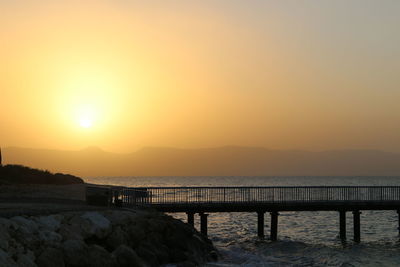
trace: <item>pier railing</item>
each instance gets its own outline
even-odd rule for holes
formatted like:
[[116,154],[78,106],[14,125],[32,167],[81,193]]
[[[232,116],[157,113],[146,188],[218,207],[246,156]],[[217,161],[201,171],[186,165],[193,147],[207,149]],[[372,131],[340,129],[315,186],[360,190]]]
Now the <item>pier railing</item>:
[[200,217],[200,230],[202,234],[207,235],[207,212],[257,212],[257,228],[259,237],[264,237],[264,213],[269,212],[271,216],[270,240],[277,241],[279,211],[339,211],[339,236],[342,241],[346,240],[346,212],[352,212],[353,220],[354,242],[360,242],[360,210],[396,210],[399,216],[398,227],[400,232],[400,186],[278,186],[276,187],[145,187],[138,188],[118,187],[108,187],[109,202],[117,206],[132,207],[151,207],[164,212],[185,212],[188,217],[187,223],[194,226],[194,216],[197,212]]
[[278,203],[283,204],[287,203],[322,202],[375,202],[400,201],[400,186],[301,186],[297,187],[287,186],[281,186],[279,187],[158,187],[136,188],[123,188],[119,187],[114,193],[115,197],[121,202],[126,205],[152,205],[175,204],[220,204],[229,203],[244,204],[267,203]]

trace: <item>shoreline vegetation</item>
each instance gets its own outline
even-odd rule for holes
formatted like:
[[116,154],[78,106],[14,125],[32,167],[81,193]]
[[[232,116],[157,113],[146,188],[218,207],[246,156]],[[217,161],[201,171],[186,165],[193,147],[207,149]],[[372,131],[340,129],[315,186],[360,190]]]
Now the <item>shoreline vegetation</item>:
[[46,170],[40,170],[20,165],[5,165],[0,167],[0,185],[3,184],[55,184],[59,185],[74,184],[82,184],[84,183],[83,179],[72,175],[60,173],[56,173],[54,174]]
[[[217,259],[217,253],[210,240],[202,235],[189,225],[160,212],[144,209],[126,209],[111,207],[88,206],[85,202],[85,192],[86,184],[78,177],[61,174],[52,174],[46,171],[37,170],[22,166],[7,165],[0,168],[0,265],[5,267],[24,266],[54,267],[61,266],[73,267],[122,266],[176,266],[200,266]],[[30,184],[28,178],[32,179]]]

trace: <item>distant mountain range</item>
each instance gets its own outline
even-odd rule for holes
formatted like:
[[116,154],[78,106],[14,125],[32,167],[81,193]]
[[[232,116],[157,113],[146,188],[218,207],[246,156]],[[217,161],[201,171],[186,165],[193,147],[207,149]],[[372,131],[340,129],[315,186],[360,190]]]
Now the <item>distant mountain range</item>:
[[81,176],[181,176],[329,176],[393,176],[400,175],[400,154],[373,150],[342,150],[317,152],[272,150],[258,147],[245,147],[228,146],[224,147],[199,149],[184,149],[149,147],[141,149],[136,152],[127,154],[120,154],[112,153],[93,147],[78,151],[70,151],[35,149],[20,148],[14,147],[3,148],[3,164],[21,164],[36,168],[45,169],[55,172],[61,172]]

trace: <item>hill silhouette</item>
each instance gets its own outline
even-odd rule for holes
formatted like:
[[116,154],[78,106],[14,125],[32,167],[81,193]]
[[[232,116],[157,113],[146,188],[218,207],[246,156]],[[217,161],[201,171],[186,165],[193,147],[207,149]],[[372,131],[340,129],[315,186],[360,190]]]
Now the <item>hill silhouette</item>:
[[125,154],[110,153],[94,147],[76,151],[33,149],[10,147],[3,149],[3,162],[8,163],[28,165],[37,168],[60,172],[69,173],[81,176],[207,176],[211,175],[220,176],[353,176],[367,175],[372,176],[393,176],[400,175],[400,154],[374,150],[342,150],[317,152],[272,150],[259,147],[245,147],[227,146],[225,147],[198,149],[185,149],[150,147],[143,148],[133,153]]
[[0,166],[0,184],[57,184],[61,185],[70,184],[76,184],[83,183],[82,179],[71,175],[59,173],[54,174],[47,171],[40,170],[20,165],[6,165],[4,166]]

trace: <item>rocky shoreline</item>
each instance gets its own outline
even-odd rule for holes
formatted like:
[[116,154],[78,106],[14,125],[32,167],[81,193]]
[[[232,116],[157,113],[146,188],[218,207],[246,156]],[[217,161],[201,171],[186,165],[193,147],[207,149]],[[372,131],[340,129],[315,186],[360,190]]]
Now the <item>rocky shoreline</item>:
[[170,264],[178,266],[198,266],[217,259],[217,253],[211,242],[190,226],[165,214],[153,211],[143,210],[118,210],[113,209],[97,211],[65,212],[43,216],[17,216],[10,218],[0,218],[0,266],[47,267],[69,266],[74,267],[94,267],[105,266],[109,267],[148,266],[160,266]]

